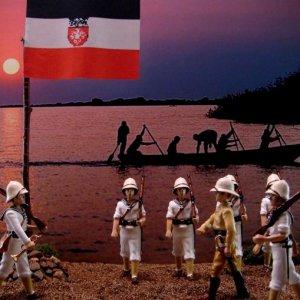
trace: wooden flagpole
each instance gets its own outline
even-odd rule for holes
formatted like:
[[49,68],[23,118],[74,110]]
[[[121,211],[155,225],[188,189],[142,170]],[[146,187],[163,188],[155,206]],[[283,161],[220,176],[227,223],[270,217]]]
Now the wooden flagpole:
[[25,200],[26,204],[30,205],[30,194],[29,175],[29,149],[30,127],[30,117],[31,113],[30,96],[30,79],[25,77],[24,76],[23,93],[23,121],[24,126],[23,147],[23,168],[22,172],[23,178],[23,183],[24,187],[28,190],[29,193],[25,193]]

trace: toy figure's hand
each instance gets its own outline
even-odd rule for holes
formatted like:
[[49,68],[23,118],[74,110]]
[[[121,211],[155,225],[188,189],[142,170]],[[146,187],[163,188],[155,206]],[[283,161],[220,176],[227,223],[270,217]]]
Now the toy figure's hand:
[[117,238],[119,236],[117,231],[112,231],[111,236],[113,238]]
[[35,242],[31,240],[31,241],[26,244],[25,245],[26,249],[28,249],[29,250],[34,248],[35,244]]
[[165,235],[167,238],[172,238],[172,232],[168,230]]
[[252,239],[255,244],[263,244],[265,241],[265,236],[260,234],[256,234]]
[[200,226],[197,230],[196,228],[196,233],[201,234],[205,234],[206,232],[206,228],[204,226]]
[[194,217],[193,218],[193,222],[197,224],[199,223],[199,216],[198,215]]
[[229,247],[225,246],[224,251],[224,255],[227,257],[231,257],[231,252]]
[[145,223],[145,220],[143,219],[139,219],[141,220],[137,220],[138,225],[141,227],[143,227]]

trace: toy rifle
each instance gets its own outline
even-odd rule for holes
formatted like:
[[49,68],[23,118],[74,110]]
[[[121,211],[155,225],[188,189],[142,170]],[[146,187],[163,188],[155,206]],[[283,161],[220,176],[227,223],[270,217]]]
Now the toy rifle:
[[[27,204],[23,204],[21,205],[25,210],[26,214],[30,224],[30,220],[33,220],[37,227],[41,232],[46,228],[46,224],[37,217],[33,215],[31,208],[31,206]],[[4,196],[6,196],[6,191],[2,188],[0,188],[0,194]]]
[[195,218],[196,217],[195,204],[195,199],[194,195],[192,182],[191,177],[190,175],[187,175],[189,187],[190,187],[190,196],[191,200],[192,212],[192,218]]
[[300,199],[300,191],[299,191],[286,201],[280,206],[279,207],[272,210],[271,209],[270,215],[268,219],[266,224],[258,229],[253,233],[253,236],[257,234],[259,234],[264,235],[265,233],[268,229],[269,228],[274,225],[277,220],[278,220],[282,213],[288,210],[296,201]]
[[244,202],[244,196],[241,186],[239,179],[239,177],[237,173],[236,172],[235,176],[234,176],[238,184],[237,193],[239,194],[240,202],[240,213],[241,215],[245,215],[246,213],[246,208]]
[[140,210],[142,209],[143,201],[144,188],[145,182],[145,175],[142,175],[141,183],[140,187],[139,198],[138,203],[139,201],[139,206]]

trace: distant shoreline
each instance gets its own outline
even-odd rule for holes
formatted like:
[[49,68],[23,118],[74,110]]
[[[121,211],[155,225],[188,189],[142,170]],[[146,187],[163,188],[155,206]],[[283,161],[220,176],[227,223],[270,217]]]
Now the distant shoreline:
[[[79,101],[81,102],[69,102],[63,103],[59,102],[52,104],[32,104],[31,107],[53,107],[76,106],[166,106],[189,105],[217,105],[216,100],[212,100],[205,98],[198,100],[175,99],[155,100],[151,100],[153,99],[147,100],[142,97],[133,98],[127,99],[120,98],[112,100],[105,101],[98,98],[94,98],[90,101],[86,102]],[[0,108],[15,107],[23,107],[23,105],[2,105]]]

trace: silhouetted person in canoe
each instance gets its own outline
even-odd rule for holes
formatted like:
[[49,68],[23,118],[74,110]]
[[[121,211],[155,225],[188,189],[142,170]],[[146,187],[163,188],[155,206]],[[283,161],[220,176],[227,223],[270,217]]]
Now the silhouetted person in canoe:
[[200,152],[200,148],[202,141],[204,144],[204,152],[207,153],[208,151],[208,147],[211,148],[212,146],[213,145],[217,151],[217,132],[214,130],[204,130],[198,134],[194,134],[193,137],[194,140],[197,141],[196,153],[198,154]]
[[171,143],[169,145],[167,149],[167,152],[169,156],[176,156],[177,152],[177,146],[180,140],[180,137],[179,136],[175,136]]
[[235,138],[231,139],[229,138],[233,136],[234,136],[234,130],[232,129],[226,134],[222,134],[218,142],[217,147],[217,151],[219,152],[223,152],[229,148],[235,146],[237,141]]
[[120,145],[120,149],[119,156],[122,156],[124,154],[127,142],[127,136],[130,132],[130,130],[126,122],[127,121],[122,121],[121,125],[118,129],[117,142],[118,145]]
[[272,142],[280,139],[280,136],[277,134],[275,134],[277,135],[272,137],[272,133],[274,132],[275,128],[274,124],[270,129],[270,124],[268,124],[263,133],[261,137],[261,141],[260,148],[262,150],[268,149],[270,143]]
[[127,154],[131,156],[136,155],[141,155],[143,154],[139,151],[138,150],[141,145],[152,145],[157,143],[155,142],[143,142],[143,136],[146,128],[145,125],[144,125],[142,130],[140,134],[136,135],[136,137],[135,139],[128,148],[127,150]]

